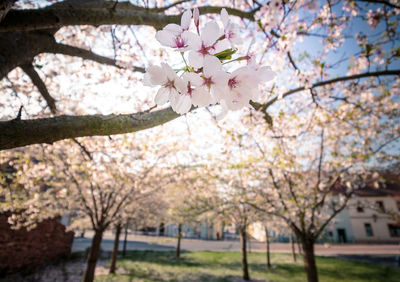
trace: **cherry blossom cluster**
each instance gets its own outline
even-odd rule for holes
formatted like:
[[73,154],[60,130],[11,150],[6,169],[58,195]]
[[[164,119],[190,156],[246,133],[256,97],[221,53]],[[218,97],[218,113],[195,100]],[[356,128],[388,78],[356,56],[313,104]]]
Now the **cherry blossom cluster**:
[[[189,10],[185,11],[182,16],[180,25],[174,24],[169,24],[156,33],[156,39],[164,46],[170,47],[181,53],[185,66],[175,71],[170,65],[161,62],[161,66],[152,65],[147,68],[144,78],[144,86],[161,86],[156,94],[155,101],[158,106],[169,102],[173,110],[180,114],[186,113],[194,106],[203,107],[219,103],[225,113],[229,110],[237,110],[249,105],[250,100],[256,100],[260,94],[259,85],[274,78],[275,74],[270,67],[256,65],[254,56],[249,54],[232,60],[232,55],[236,54],[235,44],[241,44],[242,40],[239,35],[239,26],[231,21],[226,10],[222,8],[221,15],[222,27],[215,21],[208,22],[200,29],[199,9],[195,8],[193,13]],[[224,69],[226,64],[240,61],[247,62],[233,71]],[[189,29],[194,22],[195,32]]]

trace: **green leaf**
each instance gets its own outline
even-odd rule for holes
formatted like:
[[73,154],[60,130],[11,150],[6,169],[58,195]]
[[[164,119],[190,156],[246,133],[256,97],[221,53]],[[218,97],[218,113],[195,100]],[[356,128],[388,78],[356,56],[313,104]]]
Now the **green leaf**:
[[227,60],[231,59],[233,54],[237,52],[237,49],[228,49],[224,50],[220,52],[215,54],[214,56],[216,56],[219,60],[224,61],[222,60]]

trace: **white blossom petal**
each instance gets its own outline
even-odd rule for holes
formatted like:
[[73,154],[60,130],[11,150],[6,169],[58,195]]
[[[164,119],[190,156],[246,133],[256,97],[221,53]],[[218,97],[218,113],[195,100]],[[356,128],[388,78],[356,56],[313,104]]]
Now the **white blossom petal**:
[[200,38],[196,33],[195,36],[190,36],[190,39],[188,43],[190,51],[191,50],[196,50],[196,51],[201,49],[202,45],[202,43]]
[[165,73],[166,77],[170,80],[174,80],[177,76],[175,72],[169,65],[165,63],[161,63],[161,66],[163,70]]
[[167,79],[167,77],[165,71],[161,67],[154,65],[147,67],[146,72],[147,78],[151,85],[161,85],[165,83]]
[[158,105],[164,105],[167,101],[168,103],[169,97],[169,90],[167,88],[161,87],[158,91],[155,97],[155,103]]
[[228,26],[229,20],[229,16],[225,8],[224,7],[221,11],[221,20],[223,24],[224,28],[226,28],[227,24]]
[[220,61],[217,57],[208,55],[204,57],[204,66],[203,71],[206,77],[207,75],[207,77],[211,76],[222,69],[222,65]]
[[196,73],[190,72],[188,72],[183,75],[183,79],[187,82],[190,82],[192,86],[194,86],[196,87],[201,85],[203,81],[200,75]]
[[192,105],[191,101],[190,96],[186,95],[181,95],[175,99],[174,102],[175,103],[171,103],[172,109],[179,114],[183,114],[188,113]]
[[175,35],[171,32],[167,30],[161,30],[156,33],[156,38],[163,46],[174,47],[175,45]]
[[176,77],[174,81],[174,84],[177,91],[183,94],[186,93],[187,89],[187,84],[184,80],[177,76]]
[[182,27],[176,24],[170,24],[166,25],[163,29],[163,30],[171,32],[174,36],[174,37],[178,36],[183,32]]
[[209,46],[213,45],[216,41],[221,35],[221,31],[220,28],[216,22],[208,22],[202,30],[201,35],[201,39],[205,46]]
[[190,10],[186,10],[183,14],[181,18],[181,28],[184,30],[188,30],[190,26],[191,22],[192,14]]
[[199,37],[199,36],[192,32],[188,31],[184,31],[181,36],[187,46],[186,48],[181,48],[185,50],[182,51],[195,50],[199,50],[197,49],[192,49],[196,46],[200,46],[201,48],[201,43]]
[[196,69],[203,67],[203,62],[204,60],[203,55],[202,55],[196,51],[193,51],[193,50],[189,52],[188,59],[190,65]]
[[213,100],[209,92],[206,87],[197,87],[193,92],[192,97],[192,101],[193,105],[201,107],[207,106],[211,104]]
[[230,49],[232,47],[230,41],[228,39],[224,39],[219,41],[215,44],[215,45],[213,49],[213,54],[218,53],[227,49]]

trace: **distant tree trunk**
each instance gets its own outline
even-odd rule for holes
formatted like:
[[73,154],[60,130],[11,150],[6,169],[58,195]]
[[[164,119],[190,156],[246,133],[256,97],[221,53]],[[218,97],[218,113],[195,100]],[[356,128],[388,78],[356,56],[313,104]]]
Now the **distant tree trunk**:
[[120,235],[121,231],[121,225],[119,222],[116,226],[116,231],[115,235],[113,251],[112,255],[110,268],[109,273],[111,274],[115,274],[117,257],[118,256],[119,240]]
[[271,268],[270,255],[270,243],[268,230],[266,226],[265,227],[266,243],[266,253],[267,265],[267,269],[270,269]]
[[310,282],[318,282],[318,276],[316,264],[315,260],[314,247],[314,240],[311,238],[307,238],[309,237],[305,236],[301,238],[304,255],[303,257],[304,261],[304,267],[306,271],[307,275],[307,281]]
[[94,279],[94,275],[97,261],[99,257],[100,252],[100,248],[103,234],[103,230],[101,229],[97,229],[92,240],[92,242],[88,257],[86,269],[84,275],[83,281],[86,282],[92,282]]
[[240,235],[241,247],[242,265],[243,279],[247,281],[250,280],[249,271],[248,271],[247,252],[246,243],[247,239],[246,232],[246,227],[240,227],[239,229]]
[[123,245],[123,249],[122,256],[125,257],[126,253],[127,244],[128,228],[128,222],[125,227],[124,240]]
[[181,245],[181,241],[182,233],[181,235],[182,228],[182,224],[179,223],[178,226],[178,231],[177,240],[178,238],[177,242],[176,255],[177,258],[180,258],[180,251]]
[[297,258],[296,260],[295,245],[293,235],[291,232],[290,237],[291,248],[292,254],[293,262],[296,262]]
[[299,256],[300,255],[304,254],[303,253],[301,242],[302,241],[298,239],[300,238],[296,235],[296,238],[298,249]]

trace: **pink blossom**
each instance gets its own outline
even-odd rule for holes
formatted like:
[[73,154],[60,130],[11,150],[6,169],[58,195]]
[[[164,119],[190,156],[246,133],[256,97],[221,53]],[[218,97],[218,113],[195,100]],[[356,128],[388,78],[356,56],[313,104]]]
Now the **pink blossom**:
[[175,48],[179,51],[184,51],[188,50],[189,42],[193,40],[193,36],[197,36],[192,32],[188,31],[190,26],[191,20],[192,15],[190,10],[183,13],[181,20],[181,25],[173,24],[169,24],[165,26],[163,30],[156,32],[156,38],[162,45],[170,47]]

